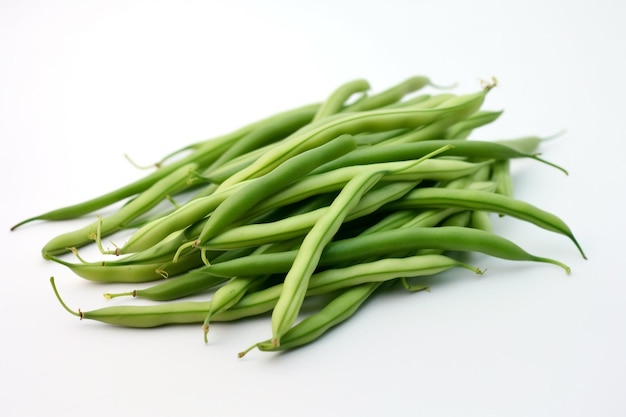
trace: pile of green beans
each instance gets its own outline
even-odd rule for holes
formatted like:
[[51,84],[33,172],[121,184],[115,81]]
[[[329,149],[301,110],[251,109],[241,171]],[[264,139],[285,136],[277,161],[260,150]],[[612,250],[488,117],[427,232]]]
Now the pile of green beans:
[[[106,306],[92,311],[73,310],[61,299],[53,277],[50,281],[56,296],[64,309],[76,316],[120,326],[141,328],[190,323],[200,324],[206,342],[211,322],[231,322],[258,315],[269,318],[268,338],[242,351],[280,351],[307,345],[350,317],[369,299],[384,291],[429,289],[419,280],[457,268],[483,275],[483,270],[467,263],[471,258],[460,253],[476,253],[507,260],[550,264],[571,272],[566,264],[548,257],[535,255],[495,232],[492,216],[509,216],[569,239],[584,259],[584,251],[563,219],[514,196],[511,162],[521,157],[556,168],[567,175],[566,170],[538,156],[542,138],[534,136],[488,140],[471,138],[475,130],[497,120],[502,112],[483,109],[484,101],[496,82],[484,84],[472,94],[454,94],[432,84],[427,77],[415,76],[373,95],[368,81],[360,79],[344,83],[320,102],[281,112],[228,133],[174,150],[157,163],[152,173],[93,199],[28,218],[12,228],[37,220],[56,221],[94,216],[84,227],[55,236],[42,249],[43,258],[63,265],[84,280],[134,285],[127,291],[105,294],[105,298],[129,297],[145,299],[146,304]],[[102,238],[124,231],[129,239],[110,250],[102,248]],[[81,247],[95,244],[103,258],[88,262],[78,254]],[[106,216],[99,212],[123,202]],[[203,302],[188,297],[207,297]]]

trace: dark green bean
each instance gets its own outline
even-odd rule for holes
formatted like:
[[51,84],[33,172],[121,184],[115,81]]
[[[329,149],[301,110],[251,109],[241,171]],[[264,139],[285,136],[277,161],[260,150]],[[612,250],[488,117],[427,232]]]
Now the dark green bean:
[[[464,227],[432,227],[456,212],[452,211],[446,214],[444,209],[438,211],[444,213],[436,223],[422,223],[422,226],[410,226],[370,233],[329,243],[322,252],[319,262],[320,267],[326,267],[344,263],[355,263],[365,258],[380,258],[396,251],[413,252],[422,249],[439,249],[447,251],[458,251],[483,253],[495,257],[508,260],[542,262],[554,264],[569,272],[569,268],[558,261],[530,254],[506,238],[481,230]],[[225,277],[283,273],[288,271],[294,261],[297,251],[250,255],[206,267],[206,271],[216,275]]]
[[159,204],[168,195],[178,189],[188,186],[193,170],[197,168],[197,164],[188,164],[157,182],[130,202],[109,216],[99,218],[94,222],[80,229],[62,234],[49,241],[42,249],[43,256],[58,255],[69,252],[71,248],[77,248],[93,242],[99,237],[106,236],[122,229],[126,223]]
[[227,282],[231,278],[226,278],[213,275],[202,270],[202,268],[193,269],[179,276],[165,280],[158,284],[144,289],[136,289],[127,292],[113,293],[105,293],[104,297],[109,299],[126,296],[130,296],[155,301],[169,301],[200,293],[207,291]]
[[483,210],[506,215],[530,222],[544,229],[565,235],[574,243],[582,256],[586,259],[584,252],[568,226],[560,218],[529,203],[491,192],[473,190],[429,188],[420,188],[412,191],[401,200],[388,205],[387,209],[428,208],[437,208],[456,207],[474,210]]

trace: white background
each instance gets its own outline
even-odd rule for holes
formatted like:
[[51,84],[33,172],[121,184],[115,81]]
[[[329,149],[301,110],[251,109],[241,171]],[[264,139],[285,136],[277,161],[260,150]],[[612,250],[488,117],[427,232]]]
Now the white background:
[[[2,253],[0,304],[0,413],[5,416],[63,415],[68,416],[410,415],[429,416],[626,416],[626,350],[623,204],[626,77],[626,6],[619,0],[506,2],[498,1],[240,1],[43,1],[1,0],[0,5],[0,129],[3,194],[0,234]],[[505,111],[500,119],[472,136],[487,139],[535,134],[549,135],[567,128],[566,134],[542,148],[545,157],[568,168],[570,176],[531,161],[514,164],[517,196],[559,215],[569,224],[590,258],[585,262],[566,238],[511,219],[496,220],[496,230],[534,253],[558,258],[573,268],[570,277],[555,266],[505,262],[475,256],[474,263],[489,270],[481,279],[460,271],[433,282],[432,293],[399,293],[377,298],[346,323],[311,346],[281,356],[254,351],[241,360],[235,353],[268,336],[269,326],[265,319],[213,326],[209,345],[204,345],[198,325],[133,331],[76,319],[60,308],[47,281],[53,274],[69,306],[85,310],[110,305],[99,294],[113,289],[81,280],[62,267],[42,260],[39,250],[48,239],[93,219],[58,224],[34,223],[10,233],[8,228],[26,217],[100,194],[142,175],[123,158],[124,152],[144,164],[192,142],[220,134],[276,112],[323,99],[338,85],[354,78],[367,78],[376,92],[419,73],[441,84],[459,83],[458,92],[475,91],[481,78],[497,76],[501,84],[490,93],[484,108]]]

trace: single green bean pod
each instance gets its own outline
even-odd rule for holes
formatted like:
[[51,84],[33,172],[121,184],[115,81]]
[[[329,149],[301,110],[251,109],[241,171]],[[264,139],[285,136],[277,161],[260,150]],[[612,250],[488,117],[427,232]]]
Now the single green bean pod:
[[413,190],[401,200],[388,205],[388,209],[427,208],[439,208],[456,207],[474,210],[482,210],[511,216],[532,223],[541,228],[564,235],[570,239],[578,249],[581,255],[586,259],[584,252],[567,224],[555,215],[526,202],[495,193],[476,190],[454,189],[442,189],[433,187]]
[[346,290],[335,298],[320,311],[304,319],[293,327],[283,335],[280,346],[276,346],[270,339],[256,344],[238,354],[240,358],[255,348],[267,352],[282,351],[303,346],[317,340],[329,330],[343,322],[353,315],[370,296],[380,287],[382,283],[376,282],[359,285]]

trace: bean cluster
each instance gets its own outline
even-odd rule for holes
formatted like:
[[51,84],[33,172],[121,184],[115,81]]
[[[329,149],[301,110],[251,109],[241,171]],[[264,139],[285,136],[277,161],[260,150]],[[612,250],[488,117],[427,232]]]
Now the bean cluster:
[[[374,95],[367,80],[354,80],[338,87],[324,101],[279,113],[224,135],[188,145],[164,157],[150,174],[94,199],[29,218],[13,227],[36,220],[59,221],[97,213],[102,209],[124,201],[111,215],[99,216],[84,227],[55,237],[42,248],[43,258],[62,264],[84,279],[108,283],[155,283],[125,292],[104,294],[106,298],[129,296],[153,301],[147,305],[110,306],[90,311],[72,310],[63,302],[51,277],[52,288],[63,307],[73,315],[116,325],[141,328],[182,323],[201,323],[206,342],[211,322],[225,322],[261,315],[271,318],[271,335],[246,350],[277,351],[306,345],[354,314],[374,294],[399,288],[417,292],[428,288],[418,278],[461,267],[481,275],[483,271],[462,261],[456,254],[477,252],[507,260],[542,262],[556,265],[569,273],[569,267],[557,260],[534,255],[494,232],[491,215],[509,216],[565,236],[585,255],[568,226],[557,216],[513,196],[510,162],[517,158],[529,158],[567,172],[560,167],[537,156],[542,137],[489,140],[468,139],[474,130],[497,120],[501,112],[482,109],[487,94],[495,85],[495,80],[468,94],[454,94],[433,85],[427,77],[415,76]],[[111,250],[102,247],[103,237],[129,230],[129,240]],[[102,260],[87,262],[77,253],[84,245],[98,245]],[[207,301],[189,301],[185,297],[207,295]],[[317,309],[303,309],[315,298]],[[77,260],[67,258],[74,252]]]

